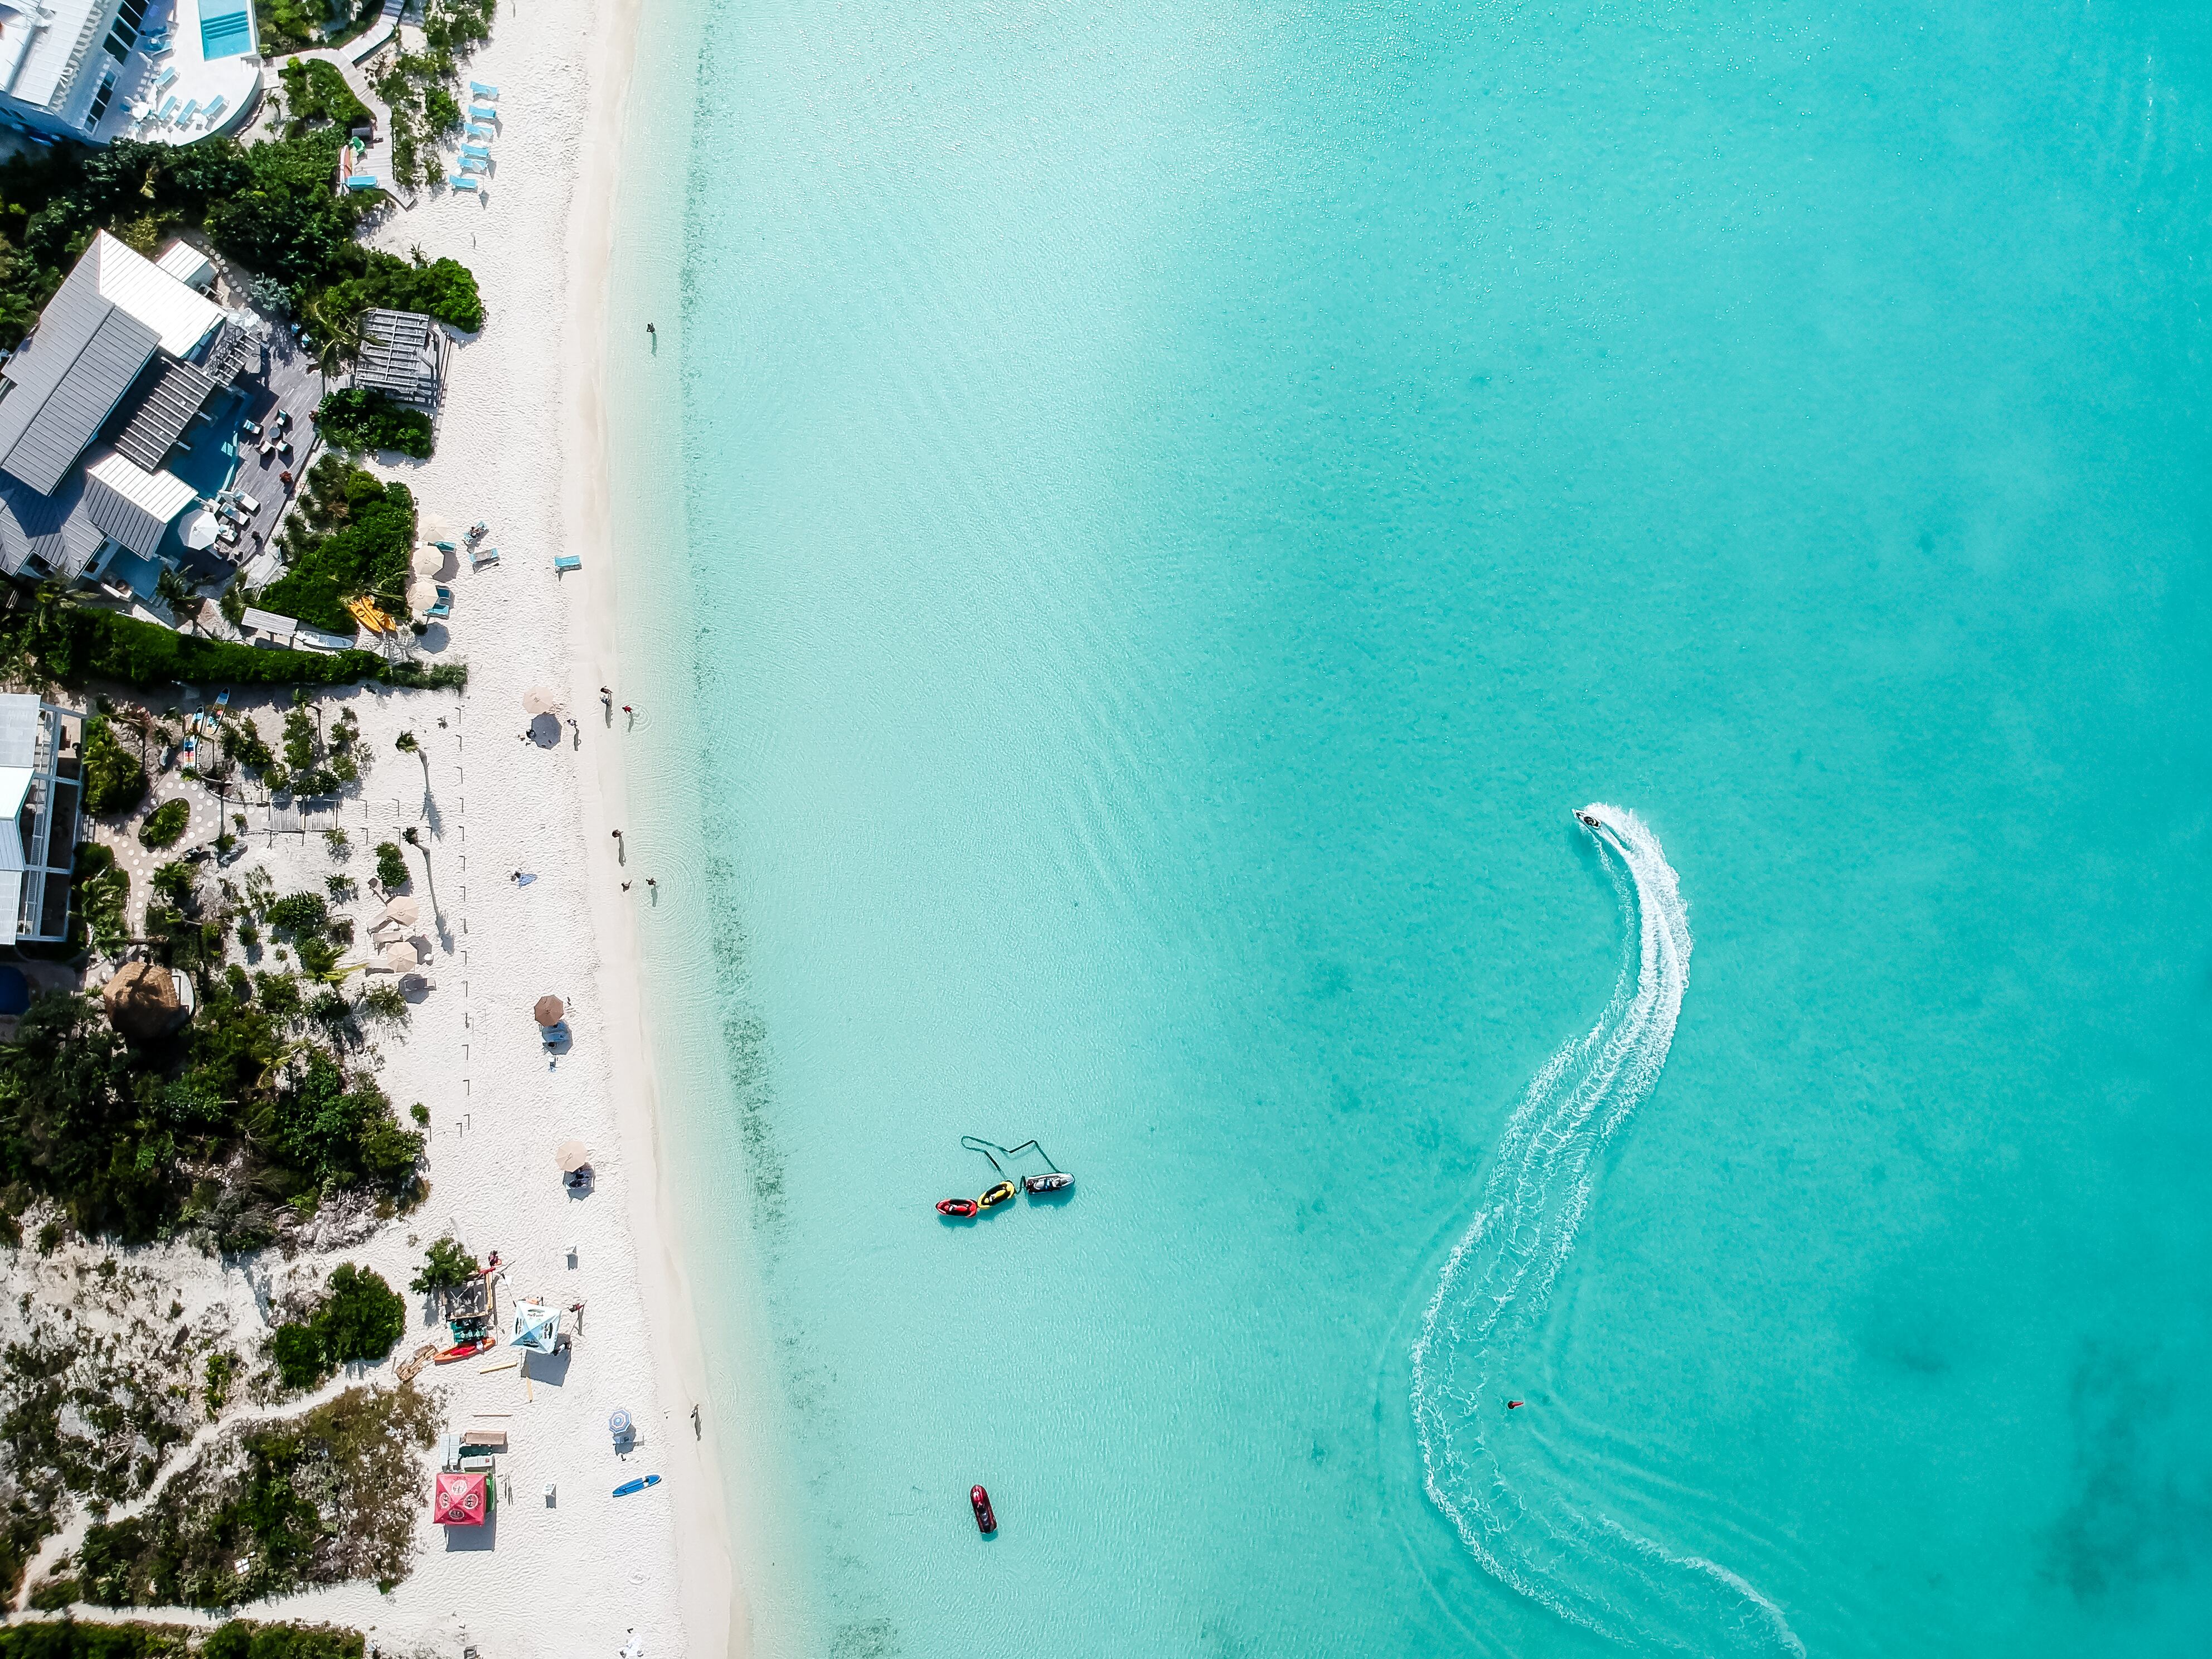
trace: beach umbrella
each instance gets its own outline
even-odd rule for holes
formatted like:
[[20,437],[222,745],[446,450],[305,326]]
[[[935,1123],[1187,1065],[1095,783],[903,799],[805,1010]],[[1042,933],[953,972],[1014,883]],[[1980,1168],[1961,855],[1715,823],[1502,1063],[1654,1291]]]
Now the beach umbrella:
[[539,714],[533,718],[529,727],[529,736],[539,747],[554,747],[561,741],[561,725],[556,716],[550,714]]
[[579,1140],[572,1139],[562,1143],[556,1150],[556,1160],[563,1174],[573,1174],[587,1165],[589,1162],[588,1149]]
[[380,955],[384,965],[394,972],[404,974],[414,971],[419,966],[419,960],[415,948],[411,943],[398,942],[387,946]]
[[533,1016],[537,1023],[543,1027],[550,1028],[561,1023],[564,1015],[564,1005],[559,997],[549,994],[538,1000],[533,1010]]
[[413,556],[411,568],[416,574],[434,577],[441,572],[445,562],[445,555],[441,550],[427,545],[419,545]]
[[385,921],[397,922],[404,926],[414,926],[420,919],[420,908],[417,900],[412,896],[404,895],[392,897],[386,902],[379,927]]
[[203,550],[214,546],[217,539],[220,528],[219,522],[212,513],[203,511],[185,526],[180,533],[183,543],[188,549]]
[[632,1418],[626,1410],[617,1409],[611,1414],[608,1425],[611,1433],[617,1438],[623,1437],[630,1432],[632,1428]]
[[533,1299],[518,1302],[514,1310],[510,1344],[514,1347],[545,1355],[552,1355],[557,1347],[559,1314],[540,1301]]
[[406,597],[410,610],[416,614],[426,613],[438,602],[437,584],[428,576],[416,576],[409,585]]
[[547,688],[537,687],[525,692],[522,701],[526,711],[534,716],[556,714],[562,706],[560,699],[555,692]]

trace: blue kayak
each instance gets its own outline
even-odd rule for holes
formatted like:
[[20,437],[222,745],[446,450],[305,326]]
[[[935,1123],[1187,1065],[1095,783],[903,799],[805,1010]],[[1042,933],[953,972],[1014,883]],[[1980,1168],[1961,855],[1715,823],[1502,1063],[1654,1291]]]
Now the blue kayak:
[[654,1474],[631,1480],[613,1489],[612,1496],[618,1497],[634,1494],[658,1484],[662,1477]]

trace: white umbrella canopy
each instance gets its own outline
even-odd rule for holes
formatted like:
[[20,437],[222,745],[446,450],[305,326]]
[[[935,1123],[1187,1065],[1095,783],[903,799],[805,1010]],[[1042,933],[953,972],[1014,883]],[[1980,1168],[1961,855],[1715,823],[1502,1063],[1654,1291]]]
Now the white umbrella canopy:
[[564,1174],[574,1174],[588,1164],[590,1160],[588,1150],[581,1141],[571,1139],[561,1144],[556,1152],[556,1162]]
[[408,604],[411,611],[418,614],[426,613],[437,601],[436,583],[427,576],[417,576],[410,582],[407,591]]
[[414,573],[420,575],[434,577],[443,570],[446,556],[441,550],[426,545],[420,545],[413,555],[411,568]]
[[413,944],[402,941],[386,946],[381,953],[381,959],[385,966],[392,972],[404,974],[412,972],[419,966],[419,959]]
[[562,706],[561,700],[553,690],[541,686],[531,689],[524,694],[522,701],[526,711],[533,716],[556,714]]
[[203,511],[187,523],[180,532],[180,537],[185,547],[195,550],[204,550],[212,547],[217,540],[220,528],[219,522],[212,513]]
[[412,896],[402,895],[392,897],[386,902],[380,925],[384,921],[391,921],[410,927],[420,921],[420,907],[417,900]]

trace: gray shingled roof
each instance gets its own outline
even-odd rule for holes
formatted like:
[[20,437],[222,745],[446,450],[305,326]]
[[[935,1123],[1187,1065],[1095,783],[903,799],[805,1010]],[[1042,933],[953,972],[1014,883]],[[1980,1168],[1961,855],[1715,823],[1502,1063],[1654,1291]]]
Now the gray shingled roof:
[[112,307],[98,291],[92,277],[78,282],[86,263],[82,261],[47,307],[33,335],[0,372],[9,385],[0,398],[0,468],[40,492],[51,491],[60,483],[158,345],[155,331]]
[[106,536],[85,509],[85,477],[81,472],[72,475],[66,487],[52,496],[34,490],[19,480],[0,474],[0,569],[10,575],[19,574],[27,558],[37,555],[52,572],[69,577],[78,576],[103,544]]

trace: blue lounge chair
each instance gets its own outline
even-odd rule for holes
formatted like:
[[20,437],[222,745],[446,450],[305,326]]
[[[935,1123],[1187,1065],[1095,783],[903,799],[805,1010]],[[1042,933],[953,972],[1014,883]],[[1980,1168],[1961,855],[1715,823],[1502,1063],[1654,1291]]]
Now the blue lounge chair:
[[459,148],[461,155],[475,157],[489,161],[491,158],[491,151],[484,146],[464,143]]
[[464,156],[459,164],[465,173],[488,173],[489,161],[473,156]]
[[500,550],[496,546],[471,548],[469,551],[472,570],[480,569],[485,566],[499,563],[500,558]]
[[376,175],[354,174],[347,177],[344,182],[345,189],[357,191],[373,190],[378,187],[378,180]]
[[467,132],[471,137],[488,140],[496,137],[498,134],[495,129],[489,126],[471,123],[466,128]]
[[217,121],[227,106],[227,97],[219,95],[210,102],[203,112],[206,119],[211,126]]
[[449,540],[433,540],[428,544],[442,552],[452,554],[457,550],[456,544]]
[[556,573],[562,574],[580,568],[580,557],[574,555],[559,555],[553,560]]
[[165,67],[155,81],[154,87],[156,93],[166,91],[177,80],[177,70],[173,67]]
[[173,94],[168,99],[156,118],[161,123],[166,125],[171,122],[180,105],[180,100],[179,96]]
[[470,82],[470,89],[472,94],[479,98],[495,100],[499,95],[499,88],[495,85],[473,81]]
[[453,595],[449,588],[441,584],[435,586],[436,603],[428,609],[426,615],[432,617],[450,617]]
[[195,99],[186,104],[177,117],[177,125],[183,126],[189,125],[200,107],[198,100]]
[[479,188],[478,180],[473,177],[464,175],[449,175],[449,185],[452,189],[475,191]]
[[467,112],[470,119],[495,125],[498,119],[498,113],[495,110],[478,106],[471,106]]

